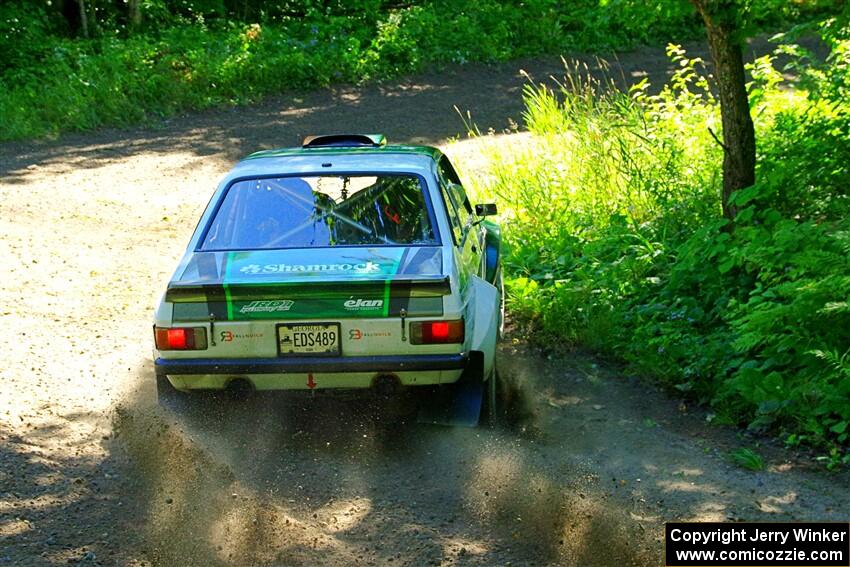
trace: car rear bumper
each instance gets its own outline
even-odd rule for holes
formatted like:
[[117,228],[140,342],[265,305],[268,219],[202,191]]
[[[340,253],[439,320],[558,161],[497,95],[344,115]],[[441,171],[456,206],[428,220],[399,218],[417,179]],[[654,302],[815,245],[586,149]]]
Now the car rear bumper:
[[451,354],[390,356],[345,357],[260,358],[254,359],[216,359],[208,358],[186,359],[170,359],[156,358],[155,363],[156,373],[164,375],[230,375],[308,373],[389,372],[460,370],[467,368],[469,360],[467,353]]

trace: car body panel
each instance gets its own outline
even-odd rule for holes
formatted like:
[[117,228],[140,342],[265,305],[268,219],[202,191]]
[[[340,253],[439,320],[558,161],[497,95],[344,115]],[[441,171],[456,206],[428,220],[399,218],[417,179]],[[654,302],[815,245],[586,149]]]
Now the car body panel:
[[469,303],[466,320],[472,321],[470,350],[483,353],[483,376],[489,377],[494,368],[496,346],[500,325],[500,294],[498,289],[492,284],[477,276],[473,276],[471,282],[475,301]]

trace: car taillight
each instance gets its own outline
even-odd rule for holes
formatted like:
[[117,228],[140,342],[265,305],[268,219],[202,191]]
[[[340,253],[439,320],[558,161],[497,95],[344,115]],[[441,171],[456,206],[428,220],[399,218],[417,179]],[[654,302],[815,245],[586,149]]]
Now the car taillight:
[[155,327],[155,342],[157,350],[205,350],[207,346],[206,329],[202,327],[186,328],[165,328]]
[[439,344],[462,343],[464,339],[464,321],[462,320],[410,322],[410,339],[412,344]]

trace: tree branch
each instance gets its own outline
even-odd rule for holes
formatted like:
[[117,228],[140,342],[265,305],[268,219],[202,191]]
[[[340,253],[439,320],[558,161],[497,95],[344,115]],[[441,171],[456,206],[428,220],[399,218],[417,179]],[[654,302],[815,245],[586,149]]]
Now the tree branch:
[[709,132],[718,145],[725,151],[723,152],[728,152],[729,148],[721,141],[711,127],[707,128]]

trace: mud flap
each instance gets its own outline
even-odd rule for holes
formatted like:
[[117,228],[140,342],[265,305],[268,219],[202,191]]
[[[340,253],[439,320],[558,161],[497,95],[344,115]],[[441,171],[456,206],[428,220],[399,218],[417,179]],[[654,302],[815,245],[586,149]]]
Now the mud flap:
[[480,352],[473,352],[470,358],[470,364],[457,382],[439,386],[427,399],[420,399],[417,419],[418,423],[432,424],[448,426],[475,427],[479,424],[485,392],[485,384],[482,379],[482,367],[484,363],[484,358]]
[[470,380],[461,380],[454,384],[442,386],[436,391],[434,396],[420,402],[417,418],[418,423],[441,425],[456,427],[477,427],[480,418],[484,391],[484,386],[480,381]]

